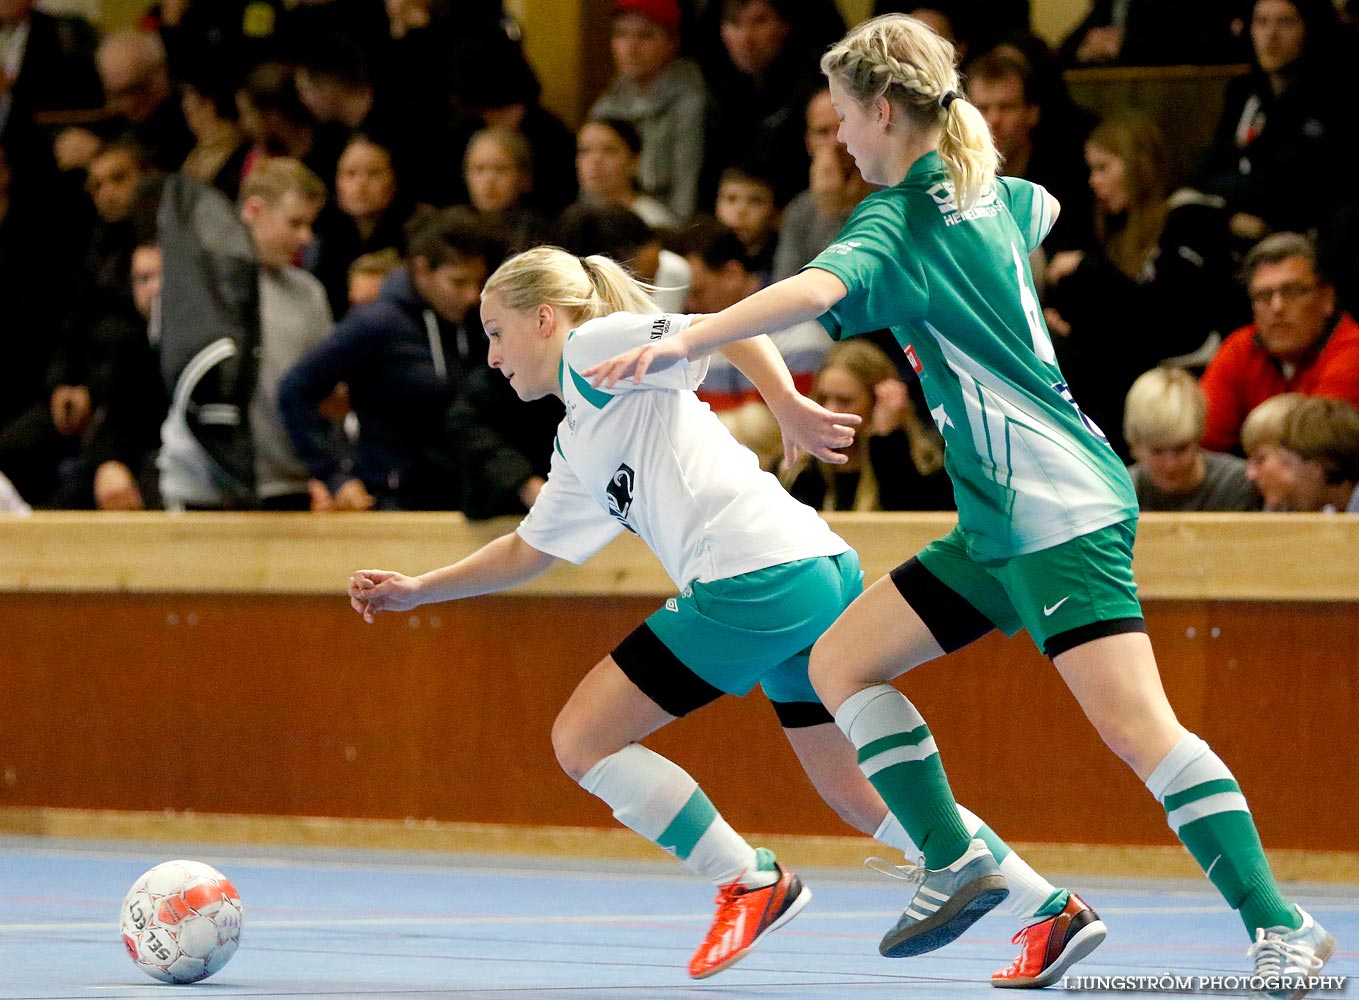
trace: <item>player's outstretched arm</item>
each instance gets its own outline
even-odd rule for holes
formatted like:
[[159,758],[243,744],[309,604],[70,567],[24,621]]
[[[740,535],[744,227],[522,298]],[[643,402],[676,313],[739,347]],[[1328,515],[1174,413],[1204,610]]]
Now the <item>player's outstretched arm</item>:
[[810,268],[759,291],[722,311],[696,320],[686,331],[653,344],[633,349],[584,370],[583,374],[596,386],[612,387],[619,379],[631,377],[638,384],[650,368],[685,358],[698,357],[731,342],[785,329],[820,316],[847,295],[847,288],[838,276],[817,268]]
[[843,464],[848,457],[838,449],[846,448],[853,442],[854,428],[862,421],[858,415],[832,412],[800,394],[796,389],[786,364],[773,342],[765,335],[726,344],[720,350],[757,388],[780,424],[787,461],[794,461],[794,447],[800,447],[827,464]]
[[456,563],[413,577],[386,570],[358,570],[351,577],[347,591],[353,608],[370,624],[379,611],[407,611],[419,606],[501,591],[532,579],[546,570],[555,561],[553,557],[529,545],[517,533],[511,532],[491,542]]

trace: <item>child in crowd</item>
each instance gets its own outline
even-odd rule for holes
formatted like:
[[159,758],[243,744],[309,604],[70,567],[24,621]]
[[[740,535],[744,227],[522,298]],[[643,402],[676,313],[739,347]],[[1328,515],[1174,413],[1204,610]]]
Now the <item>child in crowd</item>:
[[680,5],[674,0],[616,0],[610,42],[616,75],[590,110],[589,119],[617,118],[629,121],[642,139],[636,177],[640,188],[663,204],[675,220],[685,222],[695,213],[704,149],[702,141],[708,94],[700,71],[694,62],[679,55],[681,20]]
[[794,497],[821,511],[953,510],[953,488],[944,470],[943,440],[927,417],[917,412],[910,388],[902,381],[895,365],[878,345],[867,340],[855,340],[832,345],[810,394],[815,401],[833,411],[854,413],[863,419],[853,444],[843,451],[846,461],[837,465],[821,462],[805,453],[782,469],[779,477]]
[[383,281],[390,272],[401,266],[402,262],[401,254],[394,248],[388,247],[361,255],[353,261],[348,272],[348,299],[350,308],[373,301],[377,298]]
[[600,119],[586,122],[577,133],[576,168],[581,200],[616,204],[631,209],[653,228],[673,228],[676,224],[676,218],[663,203],[638,189],[636,175],[642,147],[640,135],[632,124],[622,119]]
[[532,154],[528,139],[522,134],[501,126],[492,126],[480,130],[472,136],[465,151],[463,167],[464,178],[471,206],[485,221],[498,226],[511,249],[523,249],[541,241],[546,225],[539,214],[523,202],[533,187]]
[[758,277],[762,286],[770,281],[778,235],[780,208],[776,202],[773,181],[767,174],[754,165],[731,165],[720,174],[715,210],[716,218],[734,232],[745,247],[747,268]]
[[1137,377],[1127,395],[1123,420],[1124,435],[1136,463],[1130,470],[1141,511],[1245,511],[1259,508],[1259,501],[1249,481],[1244,460],[1234,455],[1203,450],[1199,444],[1205,429],[1206,400],[1196,378],[1182,368],[1157,367]]

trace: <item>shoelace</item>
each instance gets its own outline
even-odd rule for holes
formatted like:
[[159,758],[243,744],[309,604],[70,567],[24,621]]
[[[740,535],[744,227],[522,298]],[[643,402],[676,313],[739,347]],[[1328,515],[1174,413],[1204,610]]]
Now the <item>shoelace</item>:
[[719,887],[714,900],[715,905],[720,908],[724,907],[746,892],[746,888],[739,880]]
[[897,865],[886,859],[880,857],[870,856],[864,862],[865,867],[869,869],[892,878],[911,882],[918,885],[922,884],[928,872],[922,856],[918,864]]
[[1307,945],[1288,942],[1281,933],[1257,929],[1255,942],[1248,948],[1247,956],[1255,961],[1254,973],[1263,976],[1280,976],[1286,974],[1290,967],[1298,969],[1302,975],[1312,975],[1320,971],[1324,964]]
[[1020,954],[1004,969],[999,971],[996,975],[1002,978],[1019,974],[1026,953],[1025,948],[1027,941],[1027,935],[1032,924],[1019,929],[1011,940],[1012,944],[1020,945]]
[[735,900],[746,892],[745,886],[739,881],[720,886],[714,900],[721,918],[715,922],[703,947],[710,952],[721,947],[726,931],[734,925],[737,915],[735,908],[727,909]]

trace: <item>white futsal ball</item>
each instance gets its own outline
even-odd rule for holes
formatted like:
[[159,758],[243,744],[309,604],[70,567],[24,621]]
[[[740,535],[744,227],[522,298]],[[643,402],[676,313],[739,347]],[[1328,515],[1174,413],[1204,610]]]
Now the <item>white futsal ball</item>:
[[136,880],[124,900],[121,913],[121,936],[128,954],[141,969],[157,980],[173,983],[193,983],[209,977],[225,966],[237,948],[242,926],[243,909],[236,888],[221,872],[201,862],[177,860],[156,865]]

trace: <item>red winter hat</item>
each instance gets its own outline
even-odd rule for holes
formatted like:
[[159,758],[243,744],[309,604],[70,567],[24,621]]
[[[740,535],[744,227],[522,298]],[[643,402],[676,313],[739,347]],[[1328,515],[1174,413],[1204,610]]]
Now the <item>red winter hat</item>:
[[672,34],[678,34],[681,20],[681,13],[677,0],[615,0],[615,14],[633,12],[641,14],[664,28]]

